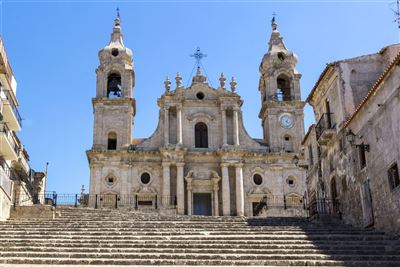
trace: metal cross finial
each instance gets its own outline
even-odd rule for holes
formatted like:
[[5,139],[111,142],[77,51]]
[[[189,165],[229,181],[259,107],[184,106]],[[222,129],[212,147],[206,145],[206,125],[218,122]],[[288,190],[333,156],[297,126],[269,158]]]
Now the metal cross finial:
[[197,66],[198,67],[200,67],[201,63],[201,59],[205,57],[207,57],[207,55],[201,52],[200,47],[197,47],[196,52],[194,54],[190,55],[190,56],[195,58]]
[[118,6],[116,10],[117,12],[117,18],[120,19],[120,10]]
[[273,17],[271,21],[271,25],[273,30],[276,30],[277,29],[276,18],[275,20],[276,14],[277,13],[273,12]]

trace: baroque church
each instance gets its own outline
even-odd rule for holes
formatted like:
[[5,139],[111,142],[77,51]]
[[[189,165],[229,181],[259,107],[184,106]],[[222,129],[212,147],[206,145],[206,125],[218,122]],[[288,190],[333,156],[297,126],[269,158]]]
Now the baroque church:
[[301,101],[300,82],[301,75],[296,70],[297,56],[285,46],[274,18],[271,23],[272,29],[268,50],[261,60],[258,92],[261,100],[259,117],[263,128],[263,139],[256,139],[249,136],[244,126],[241,108],[244,102],[236,90],[236,81],[232,78],[228,85],[222,73],[218,88],[211,88],[199,67],[189,87],[184,87],[179,73],[175,79],[175,87],[168,79],[164,82],[166,91],[156,100],[159,107],[158,127],[149,138],[140,139],[132,138],[132,132],[136,108],[133,91],[135,80],[132,50],[124,45],[120,21],[117,17],[111,36],[110,43],[99,52],[100,64],[96,71],[97,76],[96,95],[92,100],[94,116],[93,146],[87,153],[90,169],[90,193],[89,205],[93,207],[113,205],[139,209],[151,209],[168,214],[206,215],[215,216],[291,216],[304,214],[305,177],[304,160],[301,150],[301,142],[304,136],[304,122],[303,109],[305,102]]

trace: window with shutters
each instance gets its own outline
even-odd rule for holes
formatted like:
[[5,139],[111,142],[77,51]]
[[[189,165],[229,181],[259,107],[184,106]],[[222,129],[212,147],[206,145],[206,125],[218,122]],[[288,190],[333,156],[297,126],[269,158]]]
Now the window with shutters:
[[397,163],[395,163],[389,168],[388,173],[388,177],[390,186],[392,190],[400,186],[400,182],[398,166]]

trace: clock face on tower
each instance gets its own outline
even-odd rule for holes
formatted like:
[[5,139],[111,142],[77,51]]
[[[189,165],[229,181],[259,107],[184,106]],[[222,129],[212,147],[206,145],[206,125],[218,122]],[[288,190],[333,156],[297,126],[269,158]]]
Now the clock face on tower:
[[284,114],[282,115],[281,115],[279,119],[280,125],[284,128],[288,129],[293,127],[294,123],[294,120],[292,115],[288,114]]

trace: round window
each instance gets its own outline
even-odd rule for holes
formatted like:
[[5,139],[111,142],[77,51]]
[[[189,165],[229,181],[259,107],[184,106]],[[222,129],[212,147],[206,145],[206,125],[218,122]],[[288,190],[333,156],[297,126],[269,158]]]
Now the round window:
[[150,181],[150,177],[149,173],[146,172],[142,174],[140,178],[141,182],[144,184],[148,184]]
[[200,92],[199,91],[196,95],[196,97],[200,100],[204,99],[205,96],[204,93]]
[[287,180],[287,182],[288,186],[293,188],[294,186],[295,188],[295,179],[291,177],[290,176]]
[[106,179],[107,185],[112,186],[115,182],[115,178],[113,177],[107,177]]
[[111,53],[114,57],[118,56],[119,52],[117,48],[113,48],[111,52]]
[[261,185],[263,180],[262,176],[258,174],[256,174],[253,176],[253,180],[254,184],[259,185]]

